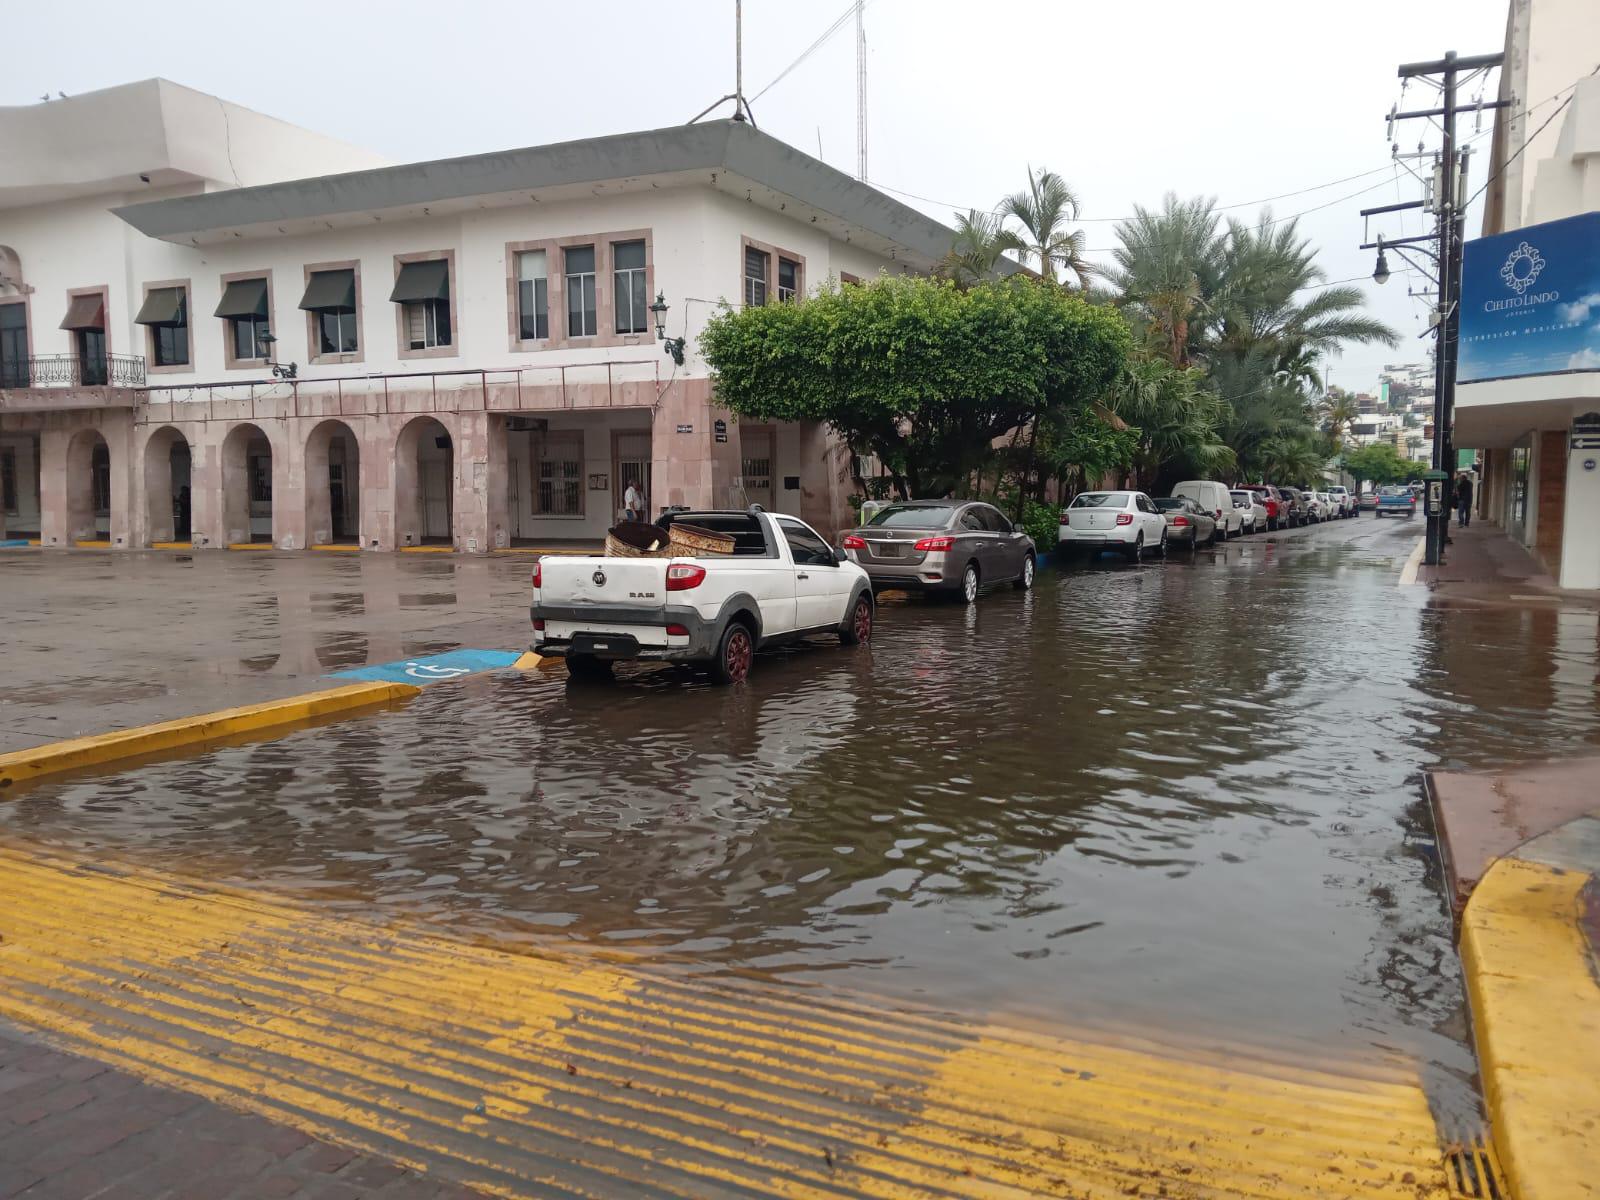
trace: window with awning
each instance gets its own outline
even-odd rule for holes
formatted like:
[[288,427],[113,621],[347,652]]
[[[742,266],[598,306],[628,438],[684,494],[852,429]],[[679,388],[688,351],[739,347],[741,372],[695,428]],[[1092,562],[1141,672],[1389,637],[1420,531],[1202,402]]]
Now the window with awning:
[[266,318],[268,314],[267,282],[265,278],[233,280],[226,285],[221,301],[213,314],[217,317],[226,319],[249,318]]
[[449,265],[447,260],[438,259],[403,263],[390,299],[403,307],[403,338],[406,349],[416,351],[451,345],[452,341],[449,302]]
[[442,259],[403,263],[390,298],[394,303],[410,303],[428,301],[449,301],[449,281],[448,262]]
[[104,301],[102,293],[95,293],[75,296],[70,299],[68,310],[59,328],[63,330],[75,331],[82,330],[103,330],[105,324]]
[[181,287],[162,287],[150,289],[134,321],[150,328],[151,355],[154,366],[183,366],[189,364],[189,355],[186,289]]
[[135,319],[136,323],[149,326],[174,326],[187,325],[185,288],[180,287],[152,288],[146,295],[143,303]]
[[316,324],[317,353],[321,355],[358,353],[359,347],[356,313],[356,276],[353,267],[311,272],[299,308],[313,314]]

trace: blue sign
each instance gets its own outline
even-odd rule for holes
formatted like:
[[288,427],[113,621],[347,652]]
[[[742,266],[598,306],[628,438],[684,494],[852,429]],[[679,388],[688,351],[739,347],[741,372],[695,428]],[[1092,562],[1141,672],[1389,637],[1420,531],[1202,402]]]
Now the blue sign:
[[1600,371],[1600,212],[1581,215],[1464,243],[1457,379],[1460,383],[1577,371]]
[[521,655],[515,652],[464,649],[332,673],[328,678],[405,683],[418,685],[460,678],[473,673],[510,667]]

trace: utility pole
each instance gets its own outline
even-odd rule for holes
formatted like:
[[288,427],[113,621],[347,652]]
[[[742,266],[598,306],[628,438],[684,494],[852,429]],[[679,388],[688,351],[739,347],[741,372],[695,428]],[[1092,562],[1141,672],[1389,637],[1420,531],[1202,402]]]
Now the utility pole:
[[855,10],[857,73],[857,179],[864,182],[867,178],[867,78],[866,45],[864,26],[864,14],[865,0],[856,0]]
[[[1433,454],[1426,506],[1425,564],[1435,566],[1443,562],[1443,549],[1448,540],[1448,480],[1454,473],[1453,412],[1459,332],[1461,254],[1468,197],[1466,190],[1466,152],[1457,150],[1455,123],[1459,114],[1506,107],[1510,101],[1478,102],[1461,107],[1456,94],[1463,74],[1503,65],[1503,53],[1460,58],[1453,50],[1439,60],[1400,65],[1399,78],[1436,77],[1442,94],[1439,108],[1388,113],[1391,135],[1395,121],[1441,117],[1442,143],[1431,200],[1388,205],[1362,211],[1363,217],[1413,208],[1429,208],[1437,215],[1434,234],[1387,240],[1381,237],[1362,248],[1378,248],[1379,256],[1373,278],[1381,284],[1390,276],[1384,250],[1390,249],[1407,258],[1405,247],[1431,241],[1436,244],[1430,254],[1437,266],[1437,288]],[[1436,503],[1434,487],[1440,487]]]

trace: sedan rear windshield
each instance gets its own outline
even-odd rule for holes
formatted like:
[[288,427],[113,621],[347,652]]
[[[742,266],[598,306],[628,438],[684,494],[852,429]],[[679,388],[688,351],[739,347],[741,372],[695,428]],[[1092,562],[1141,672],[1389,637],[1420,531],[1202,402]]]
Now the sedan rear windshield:
[[1160,497],[1154,499],[1154,503],[1159,510],[1166,511],[1181,511],[1185,509],[1186,499],[1182,497]]
[[1087,493],[1078,495],[1073,501],[1070,507],[1077,508],[1127,508],[1129,497],[1127,493]]
[[896,505],[885,508],[874,514],[868,523],[868,527],[883,528],[943,528],[949,523],[955,510],[954,506],[936,505]]

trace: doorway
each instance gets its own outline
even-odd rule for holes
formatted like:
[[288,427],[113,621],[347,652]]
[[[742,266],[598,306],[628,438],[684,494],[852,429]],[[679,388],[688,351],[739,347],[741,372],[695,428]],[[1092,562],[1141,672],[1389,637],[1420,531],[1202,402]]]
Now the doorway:
[[448,429],[435,417],[418,416],[402,429],[396,442],[394,470],[395,536],[399,548],[424,544],[451,545],[454,541],[453,534],[455,471],[452,437]]
[[651,435],[648,431],[636,432],[614,432],[612,443],[613,481],[615,499],[614,508],[620,510],[625,504],[626,490],[630,482],[636,483],[644,498],[643,513],[651,520],[656,514],[653,502],[651,459],[652,452]]
[[306,524],[308,545],[360,544],[361,529],[360,492],[360,454],[358,441],[353,431],[343,421],[329,420],[317,425],[308,437],[306,447]]
[[770,513],[774,508],[774,454],[775,432],[771,426],[740,427],[741,454],[741,471],[745,505],[757,504]]
[[265,433],[255,424],[241,423],[229,431],[222,446],[223,536],[226,545],[274,541],[273,518],[273,477],[274,455]]

